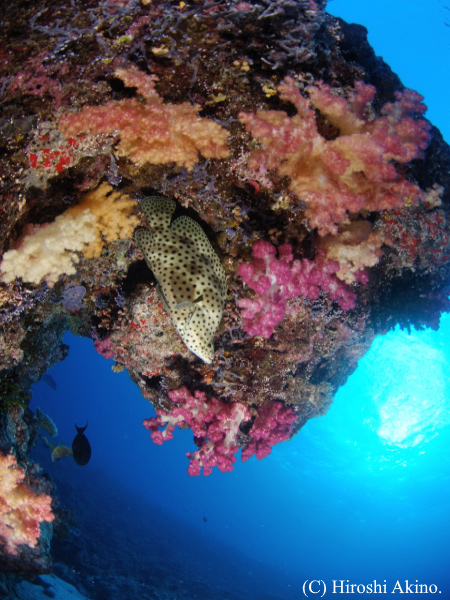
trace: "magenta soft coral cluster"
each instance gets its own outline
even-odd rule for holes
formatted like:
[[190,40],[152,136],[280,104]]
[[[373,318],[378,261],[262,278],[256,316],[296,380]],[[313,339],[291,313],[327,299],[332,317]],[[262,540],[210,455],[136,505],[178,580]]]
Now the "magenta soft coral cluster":
[[293,424],[296,422],[297,416],[293,409],[281,403],[275,401],[264,405],[259,408],[257,416],[250,432],[250,441],[242,451],[241,458],[244,462],[254,455],[259,459],[267,457],[271,452],[273,446],[288,439],[291,433]]
[[216,398],[207,398],[204,392],[198,390],[192,395],[184,386],[168,393],[170,399],[175,403],[175,407],[168,413],[160,409],[156,409],[157,416],[143,421],[144,426],[151,431],[151,437],[157,445],[173,438],[173,433],[176,426],[183,428],[188,427],[192,430],[198,450],[187,453],[190,463],[188,469],[189,475],[200,475],[203,467],[203,475],[209,475],[212,471],[213,467],[217,466],[221,472],[232,471],[239,447],[237,440],[240,424],[251,419],[251,414],[248,408],[239,402],[231,403],[226,403]]
[[[200,475],[203,470],[203,475],[209,475],[216,465],[221,472],[232,471],[240,446],[238,439],[241,424],[252,420],[252,414],[246,406],[238,402],[226,403],[216,398],[208,398],[204,392],[197,390],[193,395],[183,386],[167,394],[175,405],[169,413],[161,409],[156,409],[157,416],[144,420],[143,426],[151,432],[151,437],[156,444],[160,445],[173,438],[175,427],[183,428],[188,427],[192,430],[198,450],[185,454],[190,460],[188,474],[192,476]],[[244,462],[254,455],[260,460],[269,455],[274,445],[288,439],[297,417],[293,409],[279,402],[271,402],[259,408],[248,436],[250,440],[242,451],[241,457]]]
[[271,243],[261,240],[254,244],[252,250],[253,261],[249,264],[241,264],[238,269],[238,273],[244,282],[252,288],[257,294],[257,298],[243,298],[238,301],[239,307],[243,309],[244,329],[250,336],[260,336],[268,339],[285,314],[287,300],[300,295],[313,299],[318,299],[321,290],[328,293],[332,300],[337,300],[340,307],[344,310],[348,310],[354,307],[356,296],[340,281],[336,278],[335,274],[339,269],[339,264],[335,261],[326,261],[324,255],[320,251],[313,262],[307,259],[294,259],[291,244],[284,244],[278,247],[278,258],[276,256],[277,250]]
[[[188,474],[192,476],[200,475],[203,470],[203,475],[210,475],[215,465],[223,472],[232,471],[241,444],[237,441],[241,424],[248,422],[252,419],[252,414],[246,406],[238,402],[226,403],[216,398],[208,398],[204,392],[197,390],[193,395],[183,386],[167,394],[175,405],[169,413],[161,409],[156,409],[156,417],[144,420],[143,424],[151,433],[151,437],[156,444],[160,445],[173,438],[175,427],[183,428],[188,427],[192,430],[198,450],[185,454],[190,460]],[[271,402],[259,408],[256,417],[248,434],[249,440],[241,454],[242,462],[255,455],[259,460],[269,455],[273,446],[288,439],[291,434],[293,425],[298,417],[293,409],[279,402]]]

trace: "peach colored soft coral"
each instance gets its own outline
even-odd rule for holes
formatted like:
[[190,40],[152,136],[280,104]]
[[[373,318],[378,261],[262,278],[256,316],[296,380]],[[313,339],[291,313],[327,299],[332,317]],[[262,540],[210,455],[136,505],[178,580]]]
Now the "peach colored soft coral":
[[25,472],[18,465],[16,459],[13,455],[6,455],[0,454],[0,541],[5,547],[8,553],[16,556],[19,548],[23,543],[33,548],[37,545],[40,534],[40,523],[44,521],[49,522],[53,521],[54,516],[51,510],[51,497],[45,494],[36,495],[24,482]]
[[72,136],[82,133],[119,133],[120,139],[117,148],[118,155],[130,158],[135,163],[142,165],[147,164],[166,164],[172,162],[191,170],[199,158],[199,153],[206,158],[227,158],[229,154],[227,143],[228,132],[213,120],[197,116],[200,106],[185,102],[178,104],[164,103],[154,88],[155,77],[144,73],[132,65],[132,67],[117,69],[114,74],[122,80],[127,87],[135,87],[143,100],[128,98],[117,101],[110,101],[100,106],[84,106],[81,111],[66,114],[59,120],[59,128],[66,136]]
[[[318,83],[308,89],[310,100],[301,95],[292,78],[287,77],[278,88],[282,100],[292,103],[298,112],[292,117],[280,110],[260,110],[255,113],[241,113],[238,118],[261,144],[261,150],[252,152],[249,162],[251,168],[262,165],[269,169],[277,169],[281,175],[290,177],[290,188],[306,205],[305,214],[312,228],[317,228],[320,235],[337,234],[339,224],[348,223],[348,214],[363,211],[381,211],[415,204],[425,196],[422,190],[402,177],[393,162],[405,164],[414,159],[422,157],[430,138],[430,125],[422,119],[414,118],[427,110],[420,95],[410,90],[396,93],[396,102],[387,104],[382,108],[380,117],[374,117],[370,103],[375,94],[375,88],[358,81],[347,99],[335,94],[329,86]],[[328,140],[320,133],[313,105],[335,130]]]
[[27,282],[38,283],[44,278],[51,287],[62,274],[70,275],[76,273],[76,265],[79,261],[79,253],[83,253],[88,258],[98,257],[106,243],[130,237],[138,223],[138,219],[132,212],[136,206],[136,202],[123,193],[116,191],[106,183],[102,183],[98,188],[85,194],[79,204],[70,208],[56,218],[54,222],[34,227],[22,237],[17,247],[6,252],[0,265],[1,278],[6,284],[20,278]]

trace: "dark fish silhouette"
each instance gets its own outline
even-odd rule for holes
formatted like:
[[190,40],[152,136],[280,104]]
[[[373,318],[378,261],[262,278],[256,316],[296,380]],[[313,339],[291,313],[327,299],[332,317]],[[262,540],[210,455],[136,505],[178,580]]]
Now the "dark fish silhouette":
[[76,429],[78,433],[74,439],[72,445],[72,450],[74,459],[78,465],[82,466],[86,465],[89,461],[91,457],[91,448],[88,440],[84,434],[85,429],[87,428],[87,423],[85,427],[79,427],[75,424]]

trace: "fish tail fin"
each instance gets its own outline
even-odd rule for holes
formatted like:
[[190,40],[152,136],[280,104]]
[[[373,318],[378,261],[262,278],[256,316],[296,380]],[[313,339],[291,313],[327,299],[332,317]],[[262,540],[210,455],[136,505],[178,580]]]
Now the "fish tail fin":
[[170,226],[171,218],[176,208],[176,202],[172,199],[154,196],[150,196],[143,200],[141,206],[149,226],[153,229],[160,227],[161,228],[167,228]]
[[83,427],[78,427],[75,423],[75,427],[78,433],[80,434],[84,433],[84,432],[86,429],[88,425],[88,423],[85,423],[87,424]]

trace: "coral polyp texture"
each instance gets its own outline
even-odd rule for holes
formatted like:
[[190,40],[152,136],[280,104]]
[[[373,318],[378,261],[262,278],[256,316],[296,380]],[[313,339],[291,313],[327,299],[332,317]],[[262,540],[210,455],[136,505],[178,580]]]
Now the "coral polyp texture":
[[128,157],[134,162],[140,164],[150,163],[155,165],[173,162],[190,170],[199,159],[199,154],[206,158],[227,158],[229,153],[227,145],[228,132],[215,122],[197,115],[200,106],[185,102],[179,104],[163,103],[154,86],[154,77],[147,75],[133,66],[117,69],[114,74],[124,82],[126,86],[135,88],[142,98],[142,102],[134,98],[108,102],[101,106],[87,106],[78,112],[62,116],[59,122],[59,129],[68,136],[89,132],[94,134],[118,132],[120,139],[117,148],[118,155]]
[[[187,448],[190,475],[231,470],[238,456],[264,458],[278,442],[287,442],[311,418],[325,414],[337,390],[355,369],[375,337],[395,327],[438,327],[441,313],[449,310],[448,283],[450,276],[450,151],[437,128],[427,120],[422,96],[406,87],[368,44],[365,29],[328,15],[323,0],[207,0],[200,2],[90,0],[86,3],[43,0],[19,3],[1,17],[5,40],[0,57],[0,215],[0,407],[6,417],[0,421],[0,452],[15,455],[28,474],[33,469],[27,456],[35,440],[30,429],[32,385],[68,353],[62,338],[67,331],[93,340],[92,348],[112,364],[111,377],[123,369],[157,412],[146,423],[154,441],[163,442],[178,428],[192,428],[195,447]],[[195,231],[181,227],[176,242],[158,248],[162,273],[147,257],[147,244],[136,245],[134,232],[146,227],[139,203],[152,196],[174,201],[173,223],[195,224]],[[205,317],[208,345],[205,362],[186,347],[166,309],[168,288],[181,315],[209,305]],[[182,247],[196,256],[185,283],[169,264]],[[216,278],[196,250],[194,236],[222,267]],[[202,284],[206,272],[219,293],[213,307]],[[45,553],[38,543],[27,572],[37,571]],[[21,550],[15,558],[4,550],[2,557],[19,561],[29,550]]]
[[[424,197],[423,191],[400,175],[393,162],[403,164],[422,157],[430,139],[430,124],[423,119],[413,118],[426,112],[422,96],[411,90],[396,92],[396,101],[382,106],[380,117],[374,117],[370,105],[375,96],[375,87],[357,80],[353,90],[348,93],[346,98],[336,94],[329,85],[318,83],[307,88],[309,99],[301,95],[293,78],[288,77],[278,87],[281,99],[295,105],[297,114],[290,118],[285,111],[261,110],[254,113],[241,113],[238,118],[263,146],[262,150],[254,151],[250,157],[250,166],[264,165],[268,169],[277,169],[279,173],[290,177],[290,188],[307,206],[306,213],[311,227],[317,228],[321,235],[337,233],[339,224],[348,223],[348,214],[363,211],[377,211],[398,208],[416,204]],[[314,108],[322,114],[338,134],[331,141],[319,133]]]
[[293,259],[292,248],[289,244],[284,244],[278,247],[278,258],[276,258],[277,250],[270,242],[259,241],[254,244],[252,251],[253,261],[249,264],[240,264],[238,272],[244,282],[255,291],[257,295],[256,299],[243,298],[238,300],[238,305],[243,309],[244,330],[250,335],[255,335],[269,338],[275,328],[284,316],[287,300],[299,296],[315,300],[319,298],[321,292],[327,292],[331,300],[336,300],[339,306],[345,311],[355,307],[355,294],[339,281],[335,275],[341,268],[336,261],[324,260],[323,253],[318,252],[315,261]]
[[33,548],[37,545],[41,533],[40,528],[41,522],[52,522],[54,518],[51,508],[51,497],[46,494],[36,494],[24,483],[25,473],[18,465],[14,455],[6,455],[0,454],[0,481],[1,485],[0,498],[0,544],[4,545],[7,552],[13,555],[17,555],[20,548],[23,544]]
[[271,453],[273,446],[288,439],[291,434],[293,424],[297,421],[297,416],[293,409],[278,402],[271,402],[262,406],[259,410],[250,432],[250,440],[243,449],[241,454],[242,462],[247,460],[254,455],[259,459],[263,459]]

